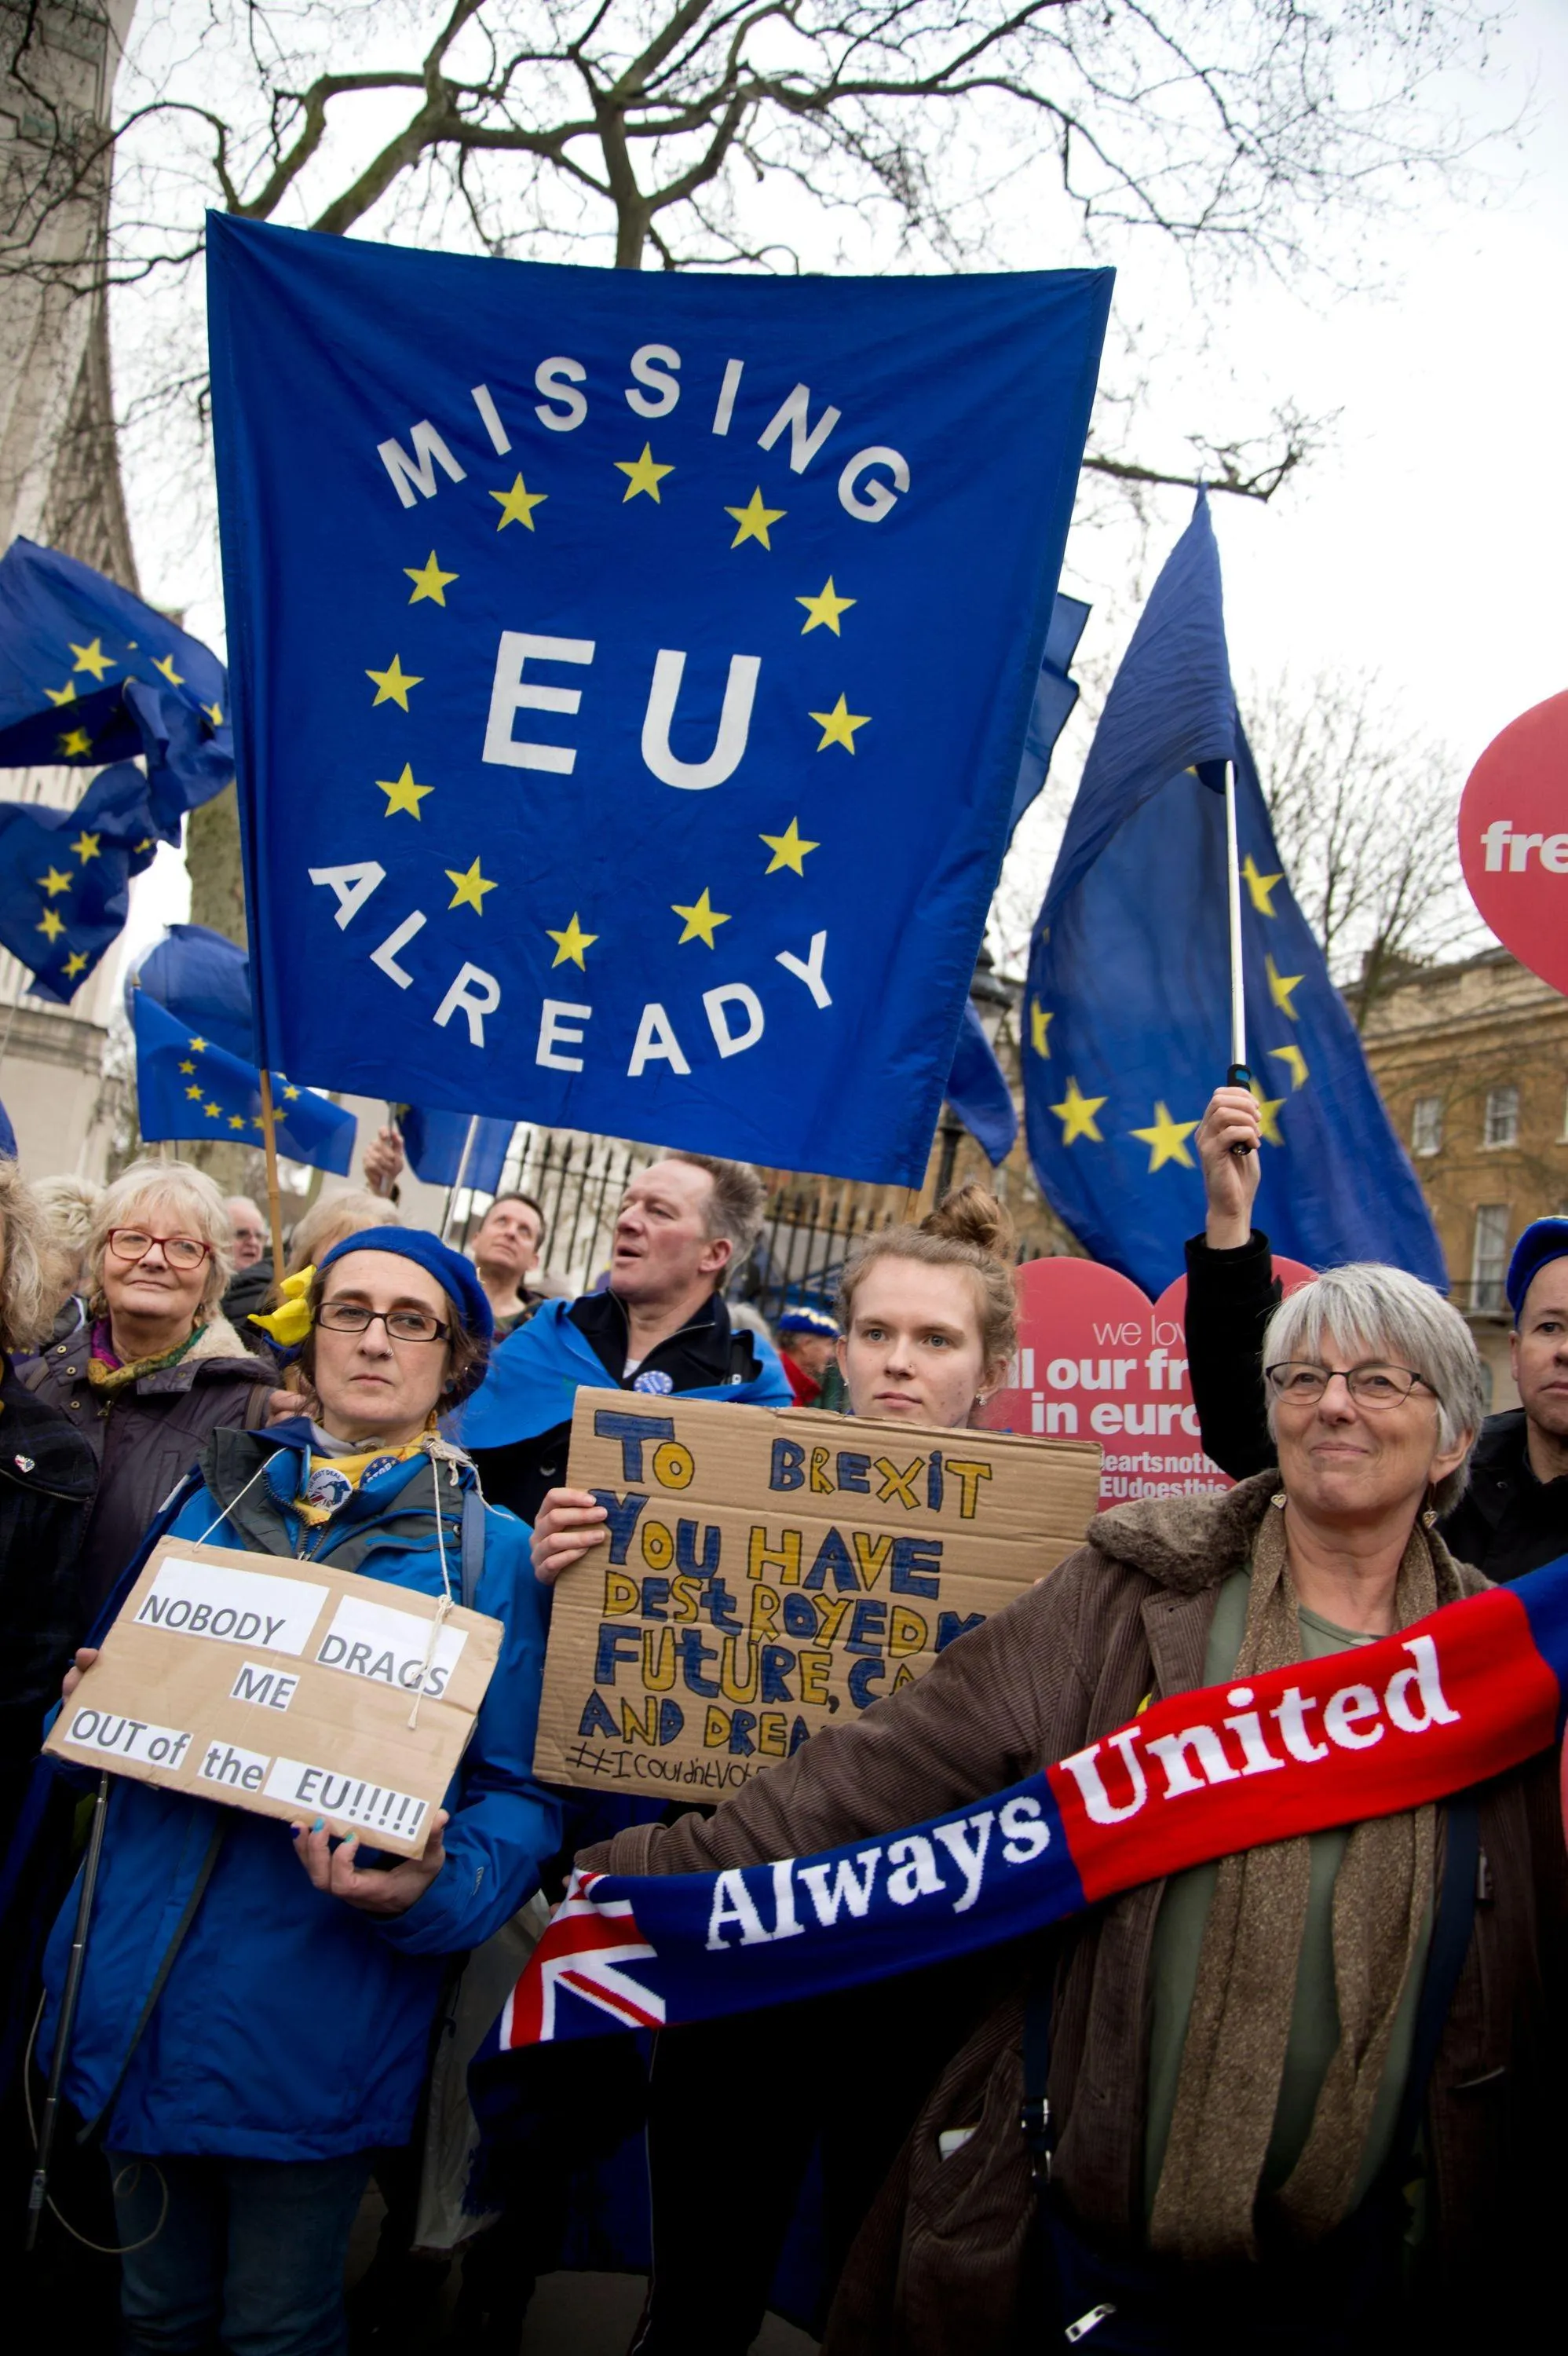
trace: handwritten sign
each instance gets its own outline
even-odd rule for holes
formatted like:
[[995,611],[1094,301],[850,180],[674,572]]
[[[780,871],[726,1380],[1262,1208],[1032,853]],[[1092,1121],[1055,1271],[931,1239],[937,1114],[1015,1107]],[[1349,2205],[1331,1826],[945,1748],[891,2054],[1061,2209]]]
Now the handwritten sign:
[[437,1598],[321,1565],[164,1538],[154,1550],[92,1665],[58,1717],[44,1749],[64,1759],[280,1818],[322,1817],[337,1833],[357,1832],[370,1848],[417,1856],[465,1746],[499,1651],[500,1622],[457,1606],[437,1623]]
[[561,1578],[556,1589],[535,1760],[536,1772],[549,1781],[698,1798],[719,1796],[789,1755],[821,1727],[852,1717],[920,1676],[945,1646],[1055,1567],[1080,1541],[1097,1502],[1100,1447],[833,1416],[580,1390],[571,1430],[569,1484],[592,1493],[608,1512],[608,1540]]

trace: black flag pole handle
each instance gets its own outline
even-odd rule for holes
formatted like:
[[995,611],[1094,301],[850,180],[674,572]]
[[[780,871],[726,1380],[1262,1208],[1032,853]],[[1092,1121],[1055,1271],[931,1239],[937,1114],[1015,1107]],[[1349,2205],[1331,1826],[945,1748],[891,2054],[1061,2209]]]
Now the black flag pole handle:
[[49,2169],[58,2126],[62,2084],[85,1965],[90,1922],[100,1866],[107,1811],[109,1778],[105,1772],[100,1777],[73,1935],[30,2185],[24,2249],[31,2254],[36,2244],[47,2197]]
[[[1252,1076],[1247,1063],[1241,898],[1241,875],[1238,848],[1233,762],[1224,764],[1224,788],[1231,1006],[1231,1063],[1226,1084],[1250,1087]],[[1240,1158],[1253,1151],[1251,1144],[1239,1144],[1231,1150]]]

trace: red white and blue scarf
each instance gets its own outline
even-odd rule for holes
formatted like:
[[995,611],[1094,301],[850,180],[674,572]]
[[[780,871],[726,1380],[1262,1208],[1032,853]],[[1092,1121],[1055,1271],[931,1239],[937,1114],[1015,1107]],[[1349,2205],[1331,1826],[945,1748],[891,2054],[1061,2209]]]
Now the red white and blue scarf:
[[642,1877],[578,1873],[499,2019],[489,2052],[554,2040],[699,2020],[835,1991],[1041,1930],[1130,1888],[1244,1848],[1420,1806],[1509,1770],[1561,1739],[1568,1679],[1568,1556],[1512,1584],[1455,1602],[1374,1644],[1155,1703],[1131,1723],[1024,1782],[927,1821],[812,1857],[702,1874]]

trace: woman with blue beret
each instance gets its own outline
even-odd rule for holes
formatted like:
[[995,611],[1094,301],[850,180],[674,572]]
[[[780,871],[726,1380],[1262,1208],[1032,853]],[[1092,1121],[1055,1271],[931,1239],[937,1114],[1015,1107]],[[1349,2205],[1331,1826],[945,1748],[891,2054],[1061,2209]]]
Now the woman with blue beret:
[[[426,1595],[464,1600],[503,1623],[500,1655],[470,1743],[420,1857],[398,1861],[310,1820],[290,1824],[126,1780],[113,1779],[83,1985],[65,2069],[64,2093],[102,2137],[114,2183],[127,2349],[171,2355],[220,2345],[233,2356],[341,2356],[346,2245],[376,2152],[411,2138],[446,1958],[482,1944],[525,1902],[562,1837],[559,1804],[530,1769],[548,1620],[546,1591],[531,1574],[525,1526],[479,1499],[471,1465],[436,1426],[481,1380],[492,1333],[491,1312],[472,1265],[427,1232],[388,1226],[351,1235],[314,1271],[301,1357],[312,1413],[262,1431],[221,1428],[152,1534],[326,1564]],[[73,1891],[50,1940],[41,2053],[48,2062],[77,1912]],[[103,1626],[129,1589],[145,1552],[110,1601]],[[66,1682],[67,1696],[96,1655],[84,1650]]]

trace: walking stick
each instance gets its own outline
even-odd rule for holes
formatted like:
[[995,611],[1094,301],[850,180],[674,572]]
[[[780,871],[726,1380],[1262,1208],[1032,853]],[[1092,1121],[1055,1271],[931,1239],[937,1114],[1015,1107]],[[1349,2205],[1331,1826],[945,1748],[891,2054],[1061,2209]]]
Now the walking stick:
[[107,1772],[100,1775],[93,1821],[83,1869],[82,1883],[29,2192],[24,2250],[34,2251],[46,2201],[50,2162],[57,2130],[61,2088],[85,1964],[90,1924],[106,1822],[109,1779]]

